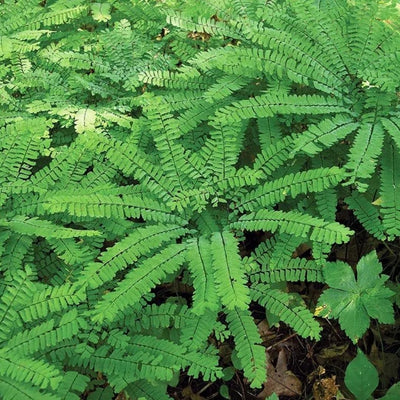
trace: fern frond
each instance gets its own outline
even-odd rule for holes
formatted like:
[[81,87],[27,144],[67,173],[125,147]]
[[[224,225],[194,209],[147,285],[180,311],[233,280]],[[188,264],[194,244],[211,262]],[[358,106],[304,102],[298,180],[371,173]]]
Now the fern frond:
[[28,322],[37,319],[45,317],[51,313],[63,311],[71,305],[76,305],[84,300],[84,294],[81,292],[76,292],[74,286],[67,284],[61,286],[42,288],[34,293],[30,300],[20,307],[18,311],[24,321]]
[[217,232],[212,235],[211,244],[211,250],[213,257],[213,266],[214,276],[217,292],[221,300],[222,304],[226,306],[229,310],[236,308],[246,310],[250,301],[249,293],[244,274],[241,259],[238,253],[238,242],[231,232],[225,231],[221,233]]
[[96,371],[101,371],[107,374],[114,375],[119,375],[129,383],[142,379],[151,380],[156,379],[162,381],[168,381],[172,379],[174,372],[179,368],[176,366],[164,365],[160,359],[152,361],[146,361],[146,353],[138,353],[127,356],[124,350],[115,350],[110,354],[107,348],[104,347],[99,349],[88,358],[82,357],[77,361],[79,365],[86,367],[88,366]]
[[293,146],[294,147],[293,152],[303,151],[310,155],[314,155],[320,152],[324,149],[331,146],[336,142],[337,142],[356,130],[359,126],[359,124],[355,122],[348,116],[341,114],[336,117],[323,120],[317,124],[312,125],[305,131],[298,135]]
[[75,129],[77,133],[90,132],[95,130],[96,115],[96,111],[93,110],[89,108],[84,108],[86,109],[80,109],[76,112],[75,117]]
[[193,277],[193,285],[195,289],[193,297],[193,303],[192,312],[199,315],[203,314],[208,309],[213,310],[217,309],[218,304],[220,301],[216,292],[215,283],[213,277],[213,270],[211,248],[211,244],[208,239],[202,236],[189,242],[188,241],[187,258],[189,271]]
[[167,22],[172,25],[177,26],[184,29],[184,30],[198,32],[204,32],[213,35],[221,35],[233,37],[238,37],[238,29],[231,25],[210,19],[203,18],[201,17],[196,20],[186,16],[181,13],[173,12],[175,13],[170,12],[167,16]]
[[215,176],[220,179],[224,179],[229,176],[234,172],[234,166],[237,162],[239,154],[240,146],[243,135],[241,125],[237,123],[228,124],[215,124],[215,129],[211,131],[209,139],[207,139],[202,149],[201,155],[206,161],[204,168],[210,172],[208,173]]
[[126,393],[132,398],[144,398],[147,400],[172,400],[171,396],[168,396],[166,392],[167,388],[166,385],[157,384],[153,384],[148,382],[144,380],[138,380],[133,383],[129,384],[125,389]]
[[274,267],[269,268],[264,271],[251,273],[249,275],[251,282],[255,283],[259,282],[268,284],[272,283],[281,282],[323,282],[322,266],[311,260],[301,259],[297,258],[289,260],[284,264],[283,263],[279,264]]
[[100,234],[100,232],[93,230],[82,230],[62,227],[48,220],[38,219],[37,217],[29,218],[22,216],[16,216],[8,220],[0,219],[0,226],[8,227],[13,231],[24,235],[41,236],[47,238],[69,238],[85,236],[95,236]]
[[162,363],[166,365],[171,365],[172,368],[183,367],[189,366],[188,373],[194,377],[198,377],[200,371],[204,374],[204,378],[210,380],[215,380],[216,378],[221,376],[221,369],[216,364],[217,359],[211,355],[206,353],[186,352],[186,348],[167,340],[159,339],[149,336],[136,335],[130,342],[130,346],[135,354],[142,352],[147,361],[152,359],[157,360],[162,356]]
[[335,188],[331,187],[324,190],[323,192],[314,193],[316,209],[319,215],[324,219],[328,221],[335,221],[336,217],[336,207],[338,203],[338,197]]
[[86,376],[74,371],[68,371],[64,373],[63,378],[59,385],[57,389],[57,395],[59,398],[71,400],[79,400],[79,394],[84,391],[89,381],[89,377]]
[[330,244],[337,243],[342,243],[348,241],[352,231],[348,228],[335,222],[328,222],[321,219],[293,211],[286,212],[270,210],[261,210],[257,212],[242,216],[238,222],[234,222],[230,224],[231,227],[241,229],[253,231],[261,230],[275,232],[293,234],[300,237],[309,237],[312,241],[323,242]]
[[400,118],[398,117],[393,117],[389,118],[382,118],[381,120],[382,124],[391,137],[391,138],[396,145],[399,152],[400,150]]
[[64,315],[56,326],[52,319],[32,328],[30,331],[22,331],[11,338],[7,343],[5,350],[9,353],[15,354],[16,356],[25,357],[54,346],[60,342],[73,337],[78,333],[80,318],[77,318],[78,314],[76,309],[74,309]]
[[[254,259],[263,266],[267,266],[272,269],[279,267],[291,261],[295,251],[305,240],[292,234],[278,234],[273,237],[273,242],[269,246],[269,252],[264,251],[261,257],[259,257],[259,252],[257,252],[257,257]],[[268,240],[272,242],[272,238]],[[267,262],[266,256],[269,258]],[[261,249],[263,248],[259,246]],[[258,248],[255,250],[259,250]]]
[[305,306],[300,306],[290,307],[290,297],[287,293],[274,289],[267,285],[261,284],[253,285],[251,291],[252,299],[268,309],[268,311],[279,317],[279,319],[289,325],[300,335],[305,338],[320,339],[320,333],[322,329],[318,323],[313,317],[312,313]]
[[312,192],[321,192],[332,186],[337,184],[343,177],[343,171],[335,166],[330,168],[321,168],[295,173],[297,174],[288,174],[283,177],[273,181],[270,181],[252,191],[247,192],[242,198],[237,199],[237,204],[235,208],[242,212],[252,210],[259,208],[266,208],[280,202],[284,201],[287,196],[295,197],[300,194],[306,194]]
[[238,357],[241,361],[245,375],[251,382],[251,387],[260,387],[266,379],[266,352],[264,348],[258,344],[262,342],[256,326],[248,310],[241,310],[236,308],[227,311],[227,320],[230,331],[234,337],[235,345],[237,351]]
[[365,191],[366,187],[360,179],[363,180],[371,177],[374,172],[377,162],[377,158],[381,151],[384,139],[384,133],[382,125],[379,121],[371,122],[366,122],[362,123],[354,140],[352,148],[350,149],[349,160],[345,166],[348,171],[348,174],[350,179],[348,183],[357,183],[359,191]]
[[361,194],[354,191],[350,196],[345,199],[346,202],[353,211],[362,225],[363,225],[368,232],[380,240],[385,240],[386,236],[385,237],[384,227],[380,218],[378,209]]
[[140,332],[142,330],[166,328],[174,327],[177,328],[183,328],[190,319],[196,319],[197,317],[194,313],[190,312],[188,307],[171,303],[162,303],[161,305],[151,304],[143,308],[141,306],[139,310],[132,315],[127,316],[125,320],[125,325],[129,327],[132,331]]
[[0,354],[0,376],[14,380],[18,382],[28,382],[43,389],[48,388],[56,389],[62,378],[59,370],[52,365],[43,361],[30,359],[10,357],[12,355],[4,355],[2,351]]
[[67,264],[74,265],[86,264],[93,259],[94,253],[90,247],[85,245],[81,242],[77,242],[72,238],[68,238],[62,239],[49,239],[47,240],[59,258],[63,260]]
[[292,136],[290,137],[286,137],[276,143],[271,144],[267,148],[262,150],[256,158],[253,167],[254,171],[262,171],[265,177],[269,176],[281,166],[285,164],[291,157],[290,155],[293,150],[294,142],[297,136]]
[[190,351],[198,350],[205,346],[207,340],[213,329],[213,324],[212,322],[216,320],[217,316],[216,311],[210,310],[206,310],[203,314],[199,316],[195,315],[186,323],[181,332],[180,341],[184,347],[185,347]]
[[23,263],[26,259],[26,257],[31,249],[33,238],[31,237],[19,234],[11,234],[7,240],[4,246],[3,254],[1,256],[1,262],[0,269],[9,274],[13,276],[18,269],[22,269]]
[[164,221],[173,220],[177,220],[175,216],[170,215],[170,210],[162,203],[149,197],[124,194],[108,194],[105,190],[105,194],[101,193],[85,194],[76,194],[68,192],[64,193],[60,192],[53,194],[51,192],[41,200],[41,205],[46,212],[53,213],[67,212],[69,215],[81,217],[104,218],[116,218],[120,219],[131,218],[143,218],[147,220]]
[[216,114],[216,120],[220,121],[226,124],[238,123],[244,119],[248,119],[256,117],[261,118],[272,117],[277,114],[312,114],[346,113],[350,111],[335,98],[313,95],[301,96],[281,94],[266,94],[264,95],[256,96],[247,100],[242,100],[234,103],[230,106],[220,109]]
[[380,192],[382,200],[382,212],[383,218],[382,223],[390,239],[394,239],[396,236],[400,236],[400,166],[400,153],[398,148],[391,141],[385,145],[383,155],[381,166],[381,183]]
[[30,400],[38,398],[45,400],[59,400],[58,396],[52,393],[44,392],[40,390],[29,384],[20,382],[9,378],[0,377],[0,391],[2,394],[3,400]]
[[147,161],[143,155],[134,150],[128,145],[116,142],[111,146],[107,143],[108,150],[107,155],[111,163],[128,175],[133,175],[151,192],[160,198],[169,200],[174,197],[172,188],[174,187],[174,183],[170,181],[170,179],[163,174],[161,169],[156,167]]
[[101,254],[98,258],[100,262],[92,262],[84,269],[76,284],[77,288],[83,285],[94,289],[113,279],[117,272],[123,270],[130,264],[132,264],[138,260],[140,256],[150,253],[162,244],[183,235],[187,231],[177,225],[161,225],[148,226],[143,228],[137,228],[129,235]]
[[148,258],[138,265],[136,268],[129,272],[114,291],[106,294],[101,301],[97,303],[92,319],[96,322],[101,322],[105,320],[112,320],[116,318],[118,312],[123,310],[139,301],[142,296],[150,291],[153,287],[161,282],[167,275],[176,271],[183,262],[186,250],[186,246],[177,244],[173,244],[166,247],[156,255]]
[[87,10],[87,6],[83,5],[77,5],[79,6],[68,8],[64,8],[56,9],[57,5],[54,10],[51,10],[43,14],[33,22],[30,26],[31,29],[37,29],[41,26],[45,26],[60,25],[78,17]]
[[22,121],[18,121],[5,127],[0,129],[0,137],[1,141],[0,150],[1,150],[0,157],[0,182],[4,183],[8,181],[12,182],[19,179],[24,180],[28,179],[31,175],[32,168],[35,164],[37,157],[49,146],[50,142],[46,137],[48,137],[49,122],[43,118],[32,118]]

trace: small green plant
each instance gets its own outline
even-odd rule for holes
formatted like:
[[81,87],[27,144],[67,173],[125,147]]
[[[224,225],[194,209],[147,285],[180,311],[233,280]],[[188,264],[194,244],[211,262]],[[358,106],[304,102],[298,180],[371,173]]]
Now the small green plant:
[[351,339],[355,342],[361,338],[370,325],[370,318],[376,319],[380,322],[386,324],[390,324],[394,323],[394,312],[391,299],[395,293],[385,286],[388,276],[381,275],[382,267],[374,251],[367,255],[361,258],[357,266],[357,280],[356,280],[352,269],[348,264],[344,263],[328,264],[324,269],[324,274],[325,282],[329,285],[329,289],[325,290],[319,300],[319,306],[322,312],[320,316],[339,318],[339,322],[342,328]]
[[[357,355],[348,365],[345,372],[345,382],[346,386],[354,396],[356,400],[366,400],[373,399],[372,394],[378,386],[379,381],[378,372],[374,366],[360,349],[358,349]],[[380,398],[379,400],[396,400],[400,394],[400,382],[392,386],[387,392],[385,396]]]
[[362,351],[358,350],[357,356],[351,361],[347,367],[345,375],[345,383],[347,387],[354,395],[357,400],[367,400],[372,398],[371,395],[377,387],[379,382],[378,373],[374,366],[370,362]]

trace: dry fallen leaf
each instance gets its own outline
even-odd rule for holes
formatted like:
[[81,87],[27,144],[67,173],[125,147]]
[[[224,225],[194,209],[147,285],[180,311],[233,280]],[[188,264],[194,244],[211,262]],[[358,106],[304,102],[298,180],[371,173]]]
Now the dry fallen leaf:
[[324,348],[316,355],[317,359],[321,358],[323,359],[327,359],[336,358],[341,356],[345,353],[349,346],[349,342],[341,345],[334,345]]
[[371,345],[371,350],[369,356],[370,361],[372,362],[379,372],[381,383],[384,387],[388,387],[391,381],[396,381],[398,377],[398,371],[400,363],[398,358],[396,354],[383,352],[379,351],[379,350],[375,342]]
[[263,342],[270,342],[271,340],[276,338],[276,332],[270,329],[270,327],[267,321],[268,320],[261,320],[257,325],[258,330],[261,338],[262,338]]
[[314,400],[331,400],[335,398],[338,392],[338,385],[336,385],[336,375],[331,377],[322,379],[316,381],[313,386],[313,392]]
[[319,365],[316,370],[315,370],[308,375],[307,378],[307,382],[310,383],[317,379],[318,378],[322,378],[320,377],[326,373],[326,372],[325,368],[323,366]]
[[182,390],[182,395],[183,395],[185,400],[206,400],[205,398],[196,393],[194,393],[191,387],[192,386],[188,386]]
[[287,364],[286,353],[284,349],[280,349],[276,366],[275,368],[270,361],[268,361],[267,370],[267,379],[264,384],[264,388],[256,398],[264,399],[274,393],[278,395],[291,397],[300,395],[302,391],[302,383],[292,372],[287,369]]

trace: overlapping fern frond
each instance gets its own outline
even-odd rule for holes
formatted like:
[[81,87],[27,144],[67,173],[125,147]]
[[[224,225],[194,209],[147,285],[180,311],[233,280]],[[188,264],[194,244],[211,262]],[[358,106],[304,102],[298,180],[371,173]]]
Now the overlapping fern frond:
[[[399,237],[400,121],[398,104],[400,47],[397,10],[388,4],[372,0],[364,2],[293,0],[272,1],[243,1],[169,2],[126,0],[104,2],[23,0],[0,3],[0,275],[0,397],[6,399],[77,399],[84,391],[111,397],[122,391],[131,398],[168,399],[166,389],[182,371],[192,377],[215,381],[223,376],[217,347],[232,335],[237,358],[252,387],[261,387],[266,375],[266,356],[249,307],[252,301],[302,336],[318,340],[321,329],[316,319],[299,298],[283,289],[288,281],[324,282],[324,271],[331,246],[347,242],[353,231],[335,220],[337,201],[343,197],[365,229],[380,240]],[[304,259],[295,250],[305,244],[311,253]],[[256,241],[254,252],[245,248],[249,237]]]

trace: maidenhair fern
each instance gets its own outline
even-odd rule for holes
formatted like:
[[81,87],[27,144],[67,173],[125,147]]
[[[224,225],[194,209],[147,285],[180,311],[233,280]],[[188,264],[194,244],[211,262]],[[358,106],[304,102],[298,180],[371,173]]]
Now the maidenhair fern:
[[[254,303],[305,338],[320,339],[320,323],[302,300],[286,290],[286,282],[309,281],[331,285],[319,299],[328,316],[336,317],[353,341],[362,336],[371,317],[391,323],[391,291],[384,286],[384,275],[370,287],[365,279],[375,280],[381,271],[375,255],[360,260],[358,282],[346,263],[327,261],[331,247],[347,242],[354,231],[335,221],[337,200],[342,197],[368,232],[381,240],[400,236],[399,164],[400,154],[398,102],[399,62],[399,19],[394,4],[369,1],[238,1],[174,2],[111,0],[104,2],[53,0],[5,0],[0,3],[0,292],[0,398],[5,399],[75,399],[90,391],[107,399],[122,391],[131,398],[168,399],[166,389],[183,370],[188,376],[214,381],[224,376],[218,353],[219,344],[232,338],[239,363],[252,388],[260,387],[266,378],[266,353],[251,312]],[[342,271],[349,279],[345,300],[356,294],[364,315],[353,330],[346,321],[352,314],[336,305],[337,276]],[[245,239],[258,231],[268,234],[247,252],[243,250]],[[294,250],[304,243],[312,250],[309,259],[292,257]],[[387,310],[382,316],[372,302],[376,300]],[[188,288],[184,295],[177,288],[180,284]]]

